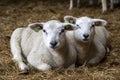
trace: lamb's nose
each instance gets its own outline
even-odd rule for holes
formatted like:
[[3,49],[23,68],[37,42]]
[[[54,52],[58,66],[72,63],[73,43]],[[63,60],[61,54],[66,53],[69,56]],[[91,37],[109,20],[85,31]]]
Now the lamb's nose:
[[54,48],[57,44],[57,42],[55,41],[51,41],[53,42],[50,42],[52,48]]
[[83,35],[86,40],[89,36],[89,34],[83,34]]

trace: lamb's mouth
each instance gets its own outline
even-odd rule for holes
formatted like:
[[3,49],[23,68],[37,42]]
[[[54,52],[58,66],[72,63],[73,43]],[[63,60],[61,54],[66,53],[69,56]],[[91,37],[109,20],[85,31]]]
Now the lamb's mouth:
[[52,46],[51,44],[50,48],[55,49],[58,47],[56,46]]
[[90,40],[88,39],[83,39],[83,41],[87,42],[88,41]]

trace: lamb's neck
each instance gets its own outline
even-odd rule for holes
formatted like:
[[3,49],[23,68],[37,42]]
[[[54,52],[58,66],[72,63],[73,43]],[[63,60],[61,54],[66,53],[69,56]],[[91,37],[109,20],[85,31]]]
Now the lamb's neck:
[[76,39],[76,44],[80,47],[81,47],[86,50],[87,49],[89,48],[91,42],[90,41],[88,42],[77,41]]
[[[63,63],[67,61],[65,60],[69,59],[67,58],[69,55],[69,46],[66,40],[64,44],[64,45],[57,49],[50,50],[52,55],[53,55],[55,59],[58,58],[58,56],[60,60],[63,60]],[[61,57],[59,57],[59,56],[60,56]]]
[[55,50],[58,54],[64,58],[68,55],[69,51],[68,53],[69,49],[69,46],[66,40],[65,41],[65,42],[60,48]]
[[89,48],[91,44],[91,42],[88,42],[84,43],[80,41],[76,41],[76,47],[78,54],[79,56],[80,54],[81,59],[85,59],[87,54],[88,54]]

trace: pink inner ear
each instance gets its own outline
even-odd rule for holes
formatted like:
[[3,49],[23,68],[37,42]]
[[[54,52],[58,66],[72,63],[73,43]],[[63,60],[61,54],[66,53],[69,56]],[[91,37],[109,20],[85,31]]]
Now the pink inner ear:
[[40,24],[36,24],[35,27],[38,26],[41,30],[43,27],[42,26],[44,25]]
[[66,19],[69,21],[74,19],[70,17],[69,17]]
[[33,24],[35,25],[30,26],[30,28],[35,29],[36,27],[40,29],[42,29],[42,25],[40,24]]

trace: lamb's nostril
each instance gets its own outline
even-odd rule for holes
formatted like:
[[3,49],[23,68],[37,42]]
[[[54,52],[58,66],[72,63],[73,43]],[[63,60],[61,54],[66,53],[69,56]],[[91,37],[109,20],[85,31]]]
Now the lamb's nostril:
[[89,36],[89,34],[83,34],[83,35],[86,40]]
[[53,41],[49,43],[53,46],[51,47],[55,47],[57,44],[57,42],[56,41]]

